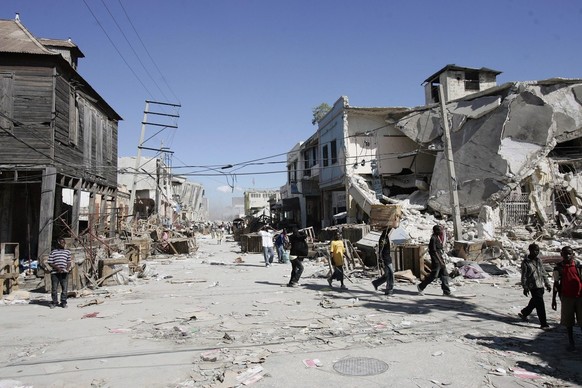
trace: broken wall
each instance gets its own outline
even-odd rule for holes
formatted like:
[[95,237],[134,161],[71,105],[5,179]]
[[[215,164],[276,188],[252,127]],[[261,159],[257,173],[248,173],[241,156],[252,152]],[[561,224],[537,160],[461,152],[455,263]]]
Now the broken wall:
[[[447,104],[451,134],[451,141],[455,166],[461,214],[477,214],[483,204],[495,206],[526,178],[530,176],[558,142],[567,141],[582,136],[582,80],[554,79],[529,83],[509,83]],[[437,105],[415,111],[400,119],[395,125],[407,136],[437,153],[430,189],[429,206],[440,213],[451,214],[449,176],[442,143],[441,111]]]

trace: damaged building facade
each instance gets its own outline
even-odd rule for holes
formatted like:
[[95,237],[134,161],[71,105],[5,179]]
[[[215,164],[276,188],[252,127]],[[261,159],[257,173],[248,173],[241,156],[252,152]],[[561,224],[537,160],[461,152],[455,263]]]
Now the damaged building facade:
[[138,172],[135,171],[136,157],[120,157],[118,161],[119,169],[118,179],[120,183],[128,187],[134,187],[135,181],[135,201],[133,215],[136,219],[144,220],[153,217],[159,218],[159,222],[167,226],[175,224],[187,224],[193,222],[202,222],[208,219],[206,207],[203,200],[204,192],[203,186],[178,175],[174,175],[169,161],[161,158],[140,157]]
[[[86,217],[90,226],[101,233],[115,232],[109,225],[116,225],[117,157],[118,122],[122,119],[77,71],[78,59],[85,57],[77,46],[69,40],[40,39],[33,36],[17,19],[0,21],[0,55],[2,59],[0,67],[0,133],[2,146],[0,150],[0,241],[18,243],[20,247],[20,256],[24,258],[36,258],[49,253],[54,237],[81,233],[80,219]],[[81,214],[81,196],[88,197],[88,214]]]
[[444,153],[442,114],[439,104],[438,87],[443,87],[457,181],[454,186],[458,193],[460,215],[479,216],[485,204],[490,210],[489,219],[496,227],[513,225],[557,223],[561,226],[573,224],[580,212],[580,182],[579,169],[582,131],[582,79],[558,79],[530,82],[512,82],[497,86],[496,77],[501,72],[485,68],[479,69],[448,65],[424,81],[426,105],[414,108],[372,108],[350,107],[346,97],[341,97],[319,122],[316,133],[306,141],[295,146],[288,154],[289,180],[282,190],[284,203],[296,197],[301,226],[308,226],[308,207],[303,187],[306,183],[310,192],[319,194],[310,196],[309,201],[319,203],[321,215],[316,227],[326,227],[339,222],[356,223],[367,222],[371,206],[378,204],[400,203],[444,215],[452,215],[450,180]]

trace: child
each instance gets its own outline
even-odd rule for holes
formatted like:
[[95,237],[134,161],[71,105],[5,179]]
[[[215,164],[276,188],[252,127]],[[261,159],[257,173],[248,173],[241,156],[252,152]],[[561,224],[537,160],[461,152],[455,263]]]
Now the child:
[[348,289],[344,284],[344,276],[343,272],[344,258],[345,248],[342,237],[341,233],[337,232],[334,239],[331,243],[330,249],[333,267],[333,272],[330,278],[327,279],[327,280],[331,288],[333,279],[339,280],[341,284],[340,289]]
[[543,296],[544,294],[544,285],[548,292],[552,289],[547,274],[539,257],[539,246],[536,244],[530,244],[529,248],[529,255],[524,258],[521,265],[521,282],[523,289],[523,293],[526,297],[531,295],[528,305],[524,308],[518,314],[523,321],[527,321],[527,317],[535,308],[541,325],[540,328],[544,330],[550,329],[547,323],[545,307]]

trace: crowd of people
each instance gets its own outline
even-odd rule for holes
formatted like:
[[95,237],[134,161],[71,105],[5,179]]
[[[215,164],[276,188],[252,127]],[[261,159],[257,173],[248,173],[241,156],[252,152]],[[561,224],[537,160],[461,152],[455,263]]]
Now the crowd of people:
[[[528,247],[529,253],[523,259],[521,266],[521,283],[524,295],[530,298],[528,304],[517,314],[521,320],[528,321],[535,310],[542,330],[549,330],[544,300],[544,291],[552,292],[551,309],[557,310],[559,301],[561,306],[559,323],[566,327],[568,339],[567,350],[572,351],[576,349],[574,337],[574,328],[576,324],[582,328],[582,263],[576,259],[573,248],[567,245],[561,249],[561,261],[556,264],[553,270],[553,285],[542,261],[539,256],[540,248],[535,242]],[[305,231],[296,227],[289,234],[286,229],[276,231],[269,225],[265,225],[258,232],[261,238],[264,262],[266,267],[271,267],[276,253],[279,263],[291,263],[291,274],[287,287],[297,287],[304,270],[303,260],[309,256],[308,236]],[[51,273],[51,308],[58,306],[67,308],[67,293],[68,275],[72,268],[74,262],[63,238],[59,238],[55,243],[46,263],[46,269]],[[427,247],[431,262],[431,271],[417,286],[418,295],[424,295],[425,288],[438,278],[444,296],[454,296],[449,285],[449,274],[446,268],[444,248],[446,244],[446,234],[444,228],[439,225],[435,225]],[[384,295],[390,296],[394,295],[395,279],[394,266],[392,261],[390,236],[391,228],[382,228],[377,247],[377,256],[382,266],[381,276],[371,282],[375,290],[385,283]],[[344,272],[346,248],[340,229],[335,235],[329,245],[329,253],[331,270],[326,282],[333,288],[333,280],[340,281],[340,290],[348,290],[344,283],[345,276]],[[232,225],[221,223],[210,223],[209,230],[212,238],[220,244],[227,233],[231,233]],[[60,302],[58,296],[59,286],[61,289]]]

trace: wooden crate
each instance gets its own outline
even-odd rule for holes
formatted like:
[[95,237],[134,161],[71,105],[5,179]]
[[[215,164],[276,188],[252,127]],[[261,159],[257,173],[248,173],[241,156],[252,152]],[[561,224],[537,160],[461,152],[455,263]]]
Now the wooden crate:
[[19,263],[19,243],[0,243],[0,279],[3,285],[3,294],[8,294],[18,289]]
[[400,205],[389,205],[377,204],[371,206],[370,217],[369,223],[372,227],[377,228],[381,228],[390,227],[395,228],[399,226],[400,221],[402,214],[402,210]]

